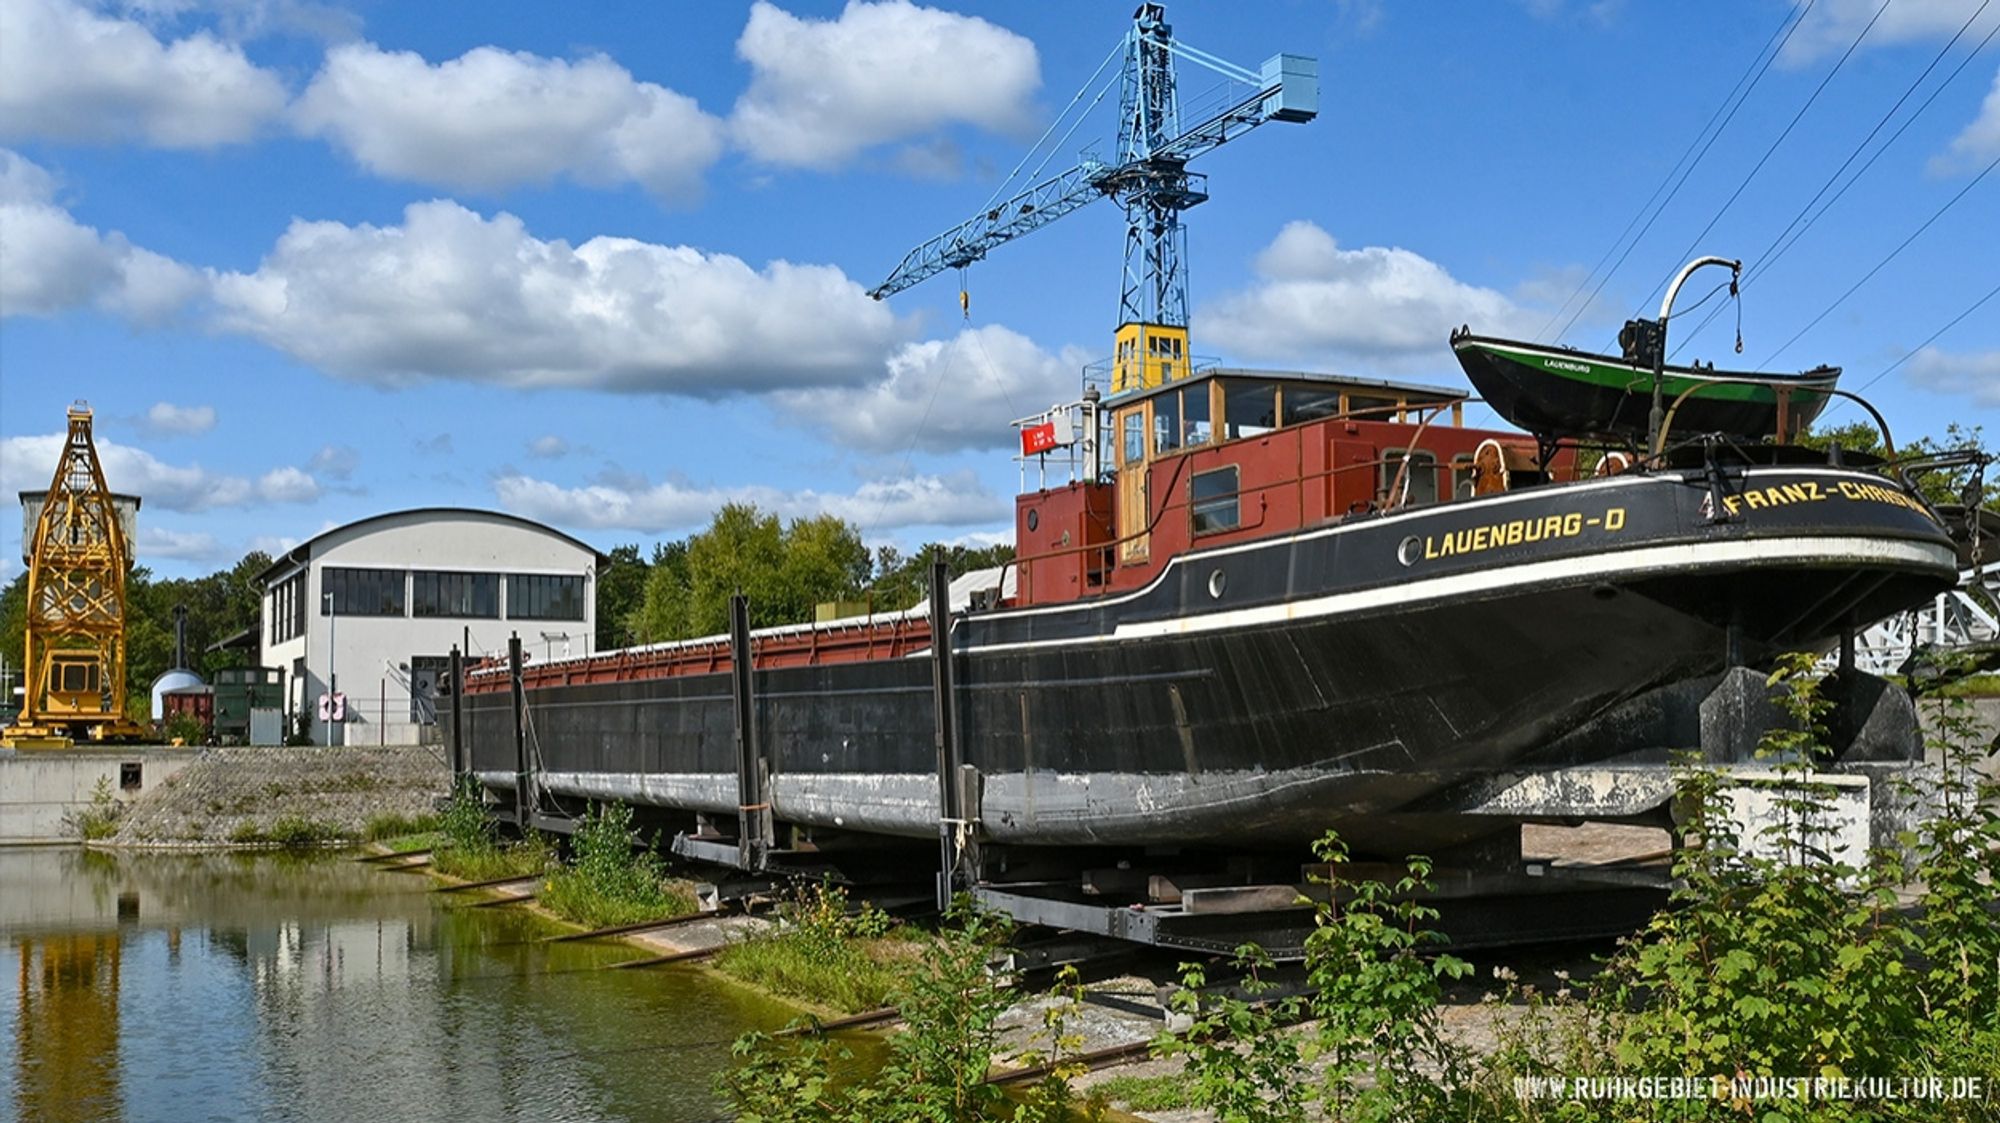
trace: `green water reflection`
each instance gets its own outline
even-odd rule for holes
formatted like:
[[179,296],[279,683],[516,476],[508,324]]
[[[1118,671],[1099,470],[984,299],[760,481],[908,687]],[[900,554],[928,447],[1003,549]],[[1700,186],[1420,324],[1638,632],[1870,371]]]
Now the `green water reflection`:
[[555,929],[510,909],[465,910],[420,876],[382,871],[334,857],[111,855],[64,849],[0,850],[0,976],[12,990],[0,1004],[0,1041],[13,1044],[0,1069],[0,1118],[43,1123],[82,1121],[286,1120],[382,1123],[404,1120],[713,1120],[724,1116],[710,1083],[738,1032],[783,1025],[790,1011],[691,970],[600,971],[601,966],[641,954],[619,945],[541,943]]

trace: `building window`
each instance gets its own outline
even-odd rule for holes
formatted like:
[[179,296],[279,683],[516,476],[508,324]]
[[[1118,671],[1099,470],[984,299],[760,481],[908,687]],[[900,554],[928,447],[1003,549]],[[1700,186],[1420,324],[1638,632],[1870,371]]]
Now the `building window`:
[[1439,499],[1436,459],[1430,452],[1419,450],[1408,454],[1409,461],[1407,479],[1402,490],[1398,493],[1397,475],[1406,454],[1404,449],[1384,452],[1382,468],[1382,489],[1390,505],[1415,506],[1436,503]]
[[306,573],[301,570],[271,587],[267,596],[270,602],[271,640],[273,644],[282,643],[303,634],[305,629]]
[[326,612],[324,595],[331,594],[333,614],[340,616],[405,616],[405,570],[391,570],[326,567],[321,570],[322,614]]
[[507,614],[510,619],[581,621],[585,619],[583,590],[584,582],[582,576],[513,574],[508,576],[507,599]]
[[412,573],[411,611],[415,617],[497,618],[499,614],[499,575],[489,573],[461,573],[419,570]]
[[1235,465],[1197,474],[1191,478],[1190,495],[1193,534],[1200,535],[1235,529],[1240,526],[1240,508],[1238,494],[1239,470]]

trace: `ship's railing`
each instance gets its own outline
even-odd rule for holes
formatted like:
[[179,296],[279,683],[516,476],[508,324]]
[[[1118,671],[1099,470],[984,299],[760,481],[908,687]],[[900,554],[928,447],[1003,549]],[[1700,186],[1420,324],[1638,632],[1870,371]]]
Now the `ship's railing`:
[[1665,452],[1675,416],[1683,402],[1705,389],[1726,385],[1747,385],[1773,388],[1778,398],[1781,436],[1785,427],[1784,421],[1791,395],[1797,393],[1837,396],[1856,402],[1872,416],[1880,432],[1888,457],[1896,456],[1893,439],[1886,419],[1872,404],[1856,393],[1832,387],[1796,388],[1773,384],[1770,380],[1732,377],[1712,377],[1690,386],[1677,395],[1666,413],[1658,436],[1651,451],[1651,459],[1658,460]]
[[[922,652],[930,643],[929,618],[920,608],[823,623],[816,622],[760,629],[750,637],[753,660],[758,670],[899,657]],[[529,688],[724,673],[733,668],[733,652],[728,634],[617,649],[559,659],[527,662],[523,671],[524,685]],[[467,693],[484,693],[508,688],[505,659],[489,659],[467,671]]]
[[[1957,587],[1936,596],[1931,603],[1878,621],[1856,634],[1854,648],[1855,666],[1867,673],[1884,676],[1898,674],[1906,661],[1920,648],[1935,648],[1946,652],[2000,640],[2000,568],[1998,562],[1963,570]],[[1821,661],[1828,671],[1837,666],[1838,654],[1831,654]]]

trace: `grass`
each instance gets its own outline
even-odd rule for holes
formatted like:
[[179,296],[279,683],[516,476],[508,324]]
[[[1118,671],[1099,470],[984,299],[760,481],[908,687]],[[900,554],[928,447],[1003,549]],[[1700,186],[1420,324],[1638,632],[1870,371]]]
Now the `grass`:
[[442,816],[435,813],[426,813],[413,816],[386,813],[375,815],[369,818],[363,828],[362,837],[363,841],[384,841],[415,835],[429,834],[438,831],[442,824]]
[[1179,1074],[1168,1073],[1152,1075],[1118,1075],[1099,1083],[1092,1090],[1110,1101],[1122,1103],[1132,1111],[1158,1111],[1187,1109],[1195,1106],[1187,1078]]
[[851,1014],[884,1007],[901,983],[900,964],[909,960],[905,950],[919,946],[908,940],[854,940],[846,954],[831,957],[817,954],[781,933],[735,943],[716,956],[715,966],[724,972],[777,994]]
[[799,900],[785,908],[781,927],[727,948],[714,961],[719,970],[777,994],[852,1014],[883,1007],[906,980],[909,965],[923,958],[927,944],[902,929],[892,930],[890,918],[870,905],[850,913],[844,891],[829,885],[808,890]]
[[374,840],[392,854],[402,854],[435,848],[442,840],[441,832],[427,831],[383,838],[378,838]]
[[484,847],[441,846],[432,851],[432,867],[439,872],[466,881],[479,881],[505,877],[525,876],[539,872],[549,867],[551,856],[546,844],[535,841],[502,846],[495,844]]
[[348,840],[346,832],[336,823],[287,814],[270,821],[268,825],[261,825],[255,820],[247,820],[237,825],[229,835],[229,842],[245,845],[275,844],[287,849],[305,849]]
[[697,907],[692,887],[683,882],[671,881],[663,883],[657,899],[638,900],[606,894],[596,889],[587,878],[569,867],[552,872],[545,881],[538,898],[540,904],[567,920],[594,929],[668,918],[693,913]]

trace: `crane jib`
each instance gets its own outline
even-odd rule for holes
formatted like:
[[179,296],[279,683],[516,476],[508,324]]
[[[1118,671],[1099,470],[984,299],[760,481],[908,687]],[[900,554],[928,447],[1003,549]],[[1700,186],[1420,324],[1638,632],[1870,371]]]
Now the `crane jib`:
[[[1141,5],[1126,39],[1119,152],[1124,156],[1116,165],[1090,159],[1031,186],[910,250],[891,274],[867,294],[879,301],[946,270],[960,269],[984,258],[989,251],[1105,196],[1121,199],[1128,211],[1127,257],[1121,321],[1184,323],[1186,301],[1179,212],[1208,199],[1202,178],[1184,170],[1187,161],[1268,121],[1307,122],[1318,112],[1318,62],[1307,56],[1278,54],[1253,73],[1172,39],[1160,4]],[[1253,90],[1190,128],[1181,128],[1172,59],[1176,57],[1203,67]]]

